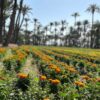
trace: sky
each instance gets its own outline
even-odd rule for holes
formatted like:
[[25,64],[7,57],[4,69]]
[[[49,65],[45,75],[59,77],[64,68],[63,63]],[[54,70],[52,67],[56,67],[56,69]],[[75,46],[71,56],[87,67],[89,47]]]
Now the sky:
[[[67,21],[68,23],[72,24],[74,23],[74,19],[71,15],[75,12],[79,12],[80,16],[77,20],[80,21],[82,21],[86,19],[90,19],[88,20],[91,21],[91,14],[87,12],[86,11],[86,10],[90,4],[98,4],[96,5],[100,6],[100,0],[24,0],[24,3],[28,5],[32,8],[32,13],[34,14],[30,15],[31,19],[37,18],[42,24],[43,25],[45,26],[46,25],[50,22],[63,20],[63,19]],[[100,12],[98,15],[96,12],[95,16],[95,20],[100,19]]]

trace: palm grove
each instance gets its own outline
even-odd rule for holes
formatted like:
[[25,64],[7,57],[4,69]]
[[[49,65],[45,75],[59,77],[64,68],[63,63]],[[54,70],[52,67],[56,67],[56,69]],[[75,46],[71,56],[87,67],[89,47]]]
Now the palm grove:
[[[62,46],[77,47],[96,48],[100,48],[100,21],[95,21],[94,17],[96,13],[100,13],[100,8],[96,4],[88,5],[90,6],[86,9],[86,13],[90,13],[91,15],[91,19],[89,20],[78,21],[77,18],[80,17],[81,17],[79,13],[77,12],[76,12],[71,15],[74,19],[75,21],[73,26],[69,26],[69,23],[65,20],[50,22],[48,25],[44,26],[40,23],[38,19],[35,18],[31,21],[29,18],[29,16],[31,12],[32,9],[28,6],[24,4],[24,0],[0,0],[0,44],[2,44],[4,46],[8,46],[9,43],[12,43],[20,45],[24,44],[27,45],[47,45]],[[33,24],[33,30],[31,31],[28,29],[29,25],[32,21]]]

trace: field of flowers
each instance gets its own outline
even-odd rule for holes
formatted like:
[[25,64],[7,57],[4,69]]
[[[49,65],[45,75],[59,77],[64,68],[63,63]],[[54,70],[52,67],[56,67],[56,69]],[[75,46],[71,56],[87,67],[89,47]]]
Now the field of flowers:
[[76,48],[56,47],[46,47],[24,46],[19,46],[21,47],[5,48],[0,48],[0,100],[100,100],[100,49],[88,49]]

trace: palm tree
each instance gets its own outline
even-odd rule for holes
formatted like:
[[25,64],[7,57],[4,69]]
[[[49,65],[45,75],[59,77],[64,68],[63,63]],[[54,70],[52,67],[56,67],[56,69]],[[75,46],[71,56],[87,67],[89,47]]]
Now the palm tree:
[[[48,27],[49,26],[45,26],[44,28],[45,34],[45,43],[46,43],[47,39]],[[46,45],[46,44],[45,44],[45,45]]]
[[[80,41],[79,40],[80,39],[80,31],[81,31],[81,27],[80,26],[81,24],[79,24],[79,25],[77,29],[74,29],[74,27],[72,27],[72,26],[70,27],[70,42],[69,43],[70,43],[70,46],[75,46],[76,47],[82,46],[80,45]],[[80,23],[80,22],[79,22]]]
[[16,23],[14,24],[18,25],[20,21],[21,16],[20,18],[23,7],[23,0],[20,0],[20,3],[18,9],[18,14],[16,19]]
[[63,28],[66,23],[66,20],[61,20],[61,24]]
[[57,42],[58,35],[57,37],[58,26],[59,24],[56,20],[54,23],[55,26],[54,31],[55,32],[54,37],[55,42],[54,45],[57,45],[56,40]]
[[[25,19],[25,16],[29,14],[27,13],[32,13],[30,12],[31,8],[26,5],[23,6],[23,0],[21,0],[20,3],[19,12],[17,16],[15,30],[15,35],[16,39],[15,37],[15,43],[17,43],[19,36],[19,32],[22,26]],[[22,19],[20,18],[22,17]],[[22,13],[22,16],[21,15]]]
[[26,44],[28,44],[29,31],[28,30],[28,21],[31,19],[25,18],[25,36]]
[[3,44],[3,41],[6,36],[6,21],[9,17],[9,15],[5,14],[4,13],[3,24],[3,31],[2,40],[3,38],[2,42]]
[[38,19],[35,18],[34,21],[34,34],[36,34],[36,31]]
[[28,14],[32,12],[29,12],[33,9],[29,7],[30,6],[24,5],[22,9],[22,16],[23,14],[22,20],[20,25],[21,27],[23,23],[26,15],[28,15]]
[[71,46],[72,39],[71,38],[72,33],[74,29],[72,28],[74,27],[70,27],[70,34],[66,35],[66,42],[67,46]]
[[88,20],[84,20],[83,23],[84,28],[83,26],[84,30],[83,28],[84,32],[85,33],[87,29],[87,24],[88,26],[89,22]]
[[79,20],[76,24],[77,25],[78,35],[79,33],[81,37],[80,29],[81,31],[81,22]]
[[37,45],[36,44],[37,38],[36,40],[37,32],[37,27],[38,19],[36,18],[33,19],[34,26],[32,40],[33,38],[33,45]]
[[[2,3],[0,3],[2,5],[0,6],[0,10],[3,5],[3,12],[1,10],[2,14],[0,14],[1,16],[0,18],[1,18],[0,21],[2,21],[2,22],[0,22],[0,27],[2,25],[2,28],[0,28],[0,31],[2,30],[2,32],[0,32],[1,34],[0,35],[2,35],[2,36],[0,36],[1,39],[0,40],[2,41],[2,45],[5,40],[6,37],[6,28],[5,27],[6,27],[6,20],[10,17],[10,13],[12,10],[13,1],[12,0],[3,0],[3,2],[2,2],[2,0],[0,2],[2,2]],[[4,4],[2,4],[4,2]],[[4,16],[2,17],[2,16]],[[3,15],[2,15],[3,14]],[[3,18],[3,19],[2,18]],[[1,20],[2,19],[2,20]]]
[[95,4],[91,4],[87,9],[87,11],[91,13],[92,15],[92,24],[91,37],[91,42],[90,46],[92,49],[93,45],[93,28],[94,20],[94,16],[95,12],[99,12],[100,10],[100,8]]
[[86,42],[86,34],[87,28],[89,24],[89,21],[88,20],[84,20],[83,23],[83,30],[84,34],[83,32],[84,38],[84,42]]
[[67,20],[62,20],[61,23],[60,34],[62,34],[66,28],[68,24],[66,21]]
[[2,31],[3,25],[3,21],[4,15],[3,17],[4,6],[5,0],[0,0],[0,43],[2,43]]
[[92,27],[93,29],[94,20],[94,16],[95,12],[99,12],[100,10],[100,9],[96,4],[92,4],[87,8],[88,9],[86,10],[92,14]]
[[76,12],[71,15],[75,18],[75,22],[74,24],[76,27],[76,21],[77,17],[79,17],[80,16],[78,12]]
[[41,43],[41,38],[42,40],[41,35],[41,28],[42,26],[39,22],[39,25],[37,25],[37,34],[35,34],[37,38],[36,39],[35,41],[37,45],[40,45]]
[[48,34],[48,36],[50,43],[51,44],[52,44],[52,40],[53,38],[52,33],[53,33],[52,29],[54,25],[53,21],[52,23],[51,21],[48,26],[49,26],[48,32],[49,30],[50,34],[49,36]]
[[63,34],[66,28],[68,23],[67,24],[66,20],[61,20],[61,25],[60,29],[59,36],[58,36],[60,41],[60,45],[63,45],[61,43],[64,38],[63,37],[64,34]]
[[20,0],[20,6],[18,6],[18,12],[17,17],[15,23],[15,28],[13,36],[13,39],[14,43],[17,43],[20,29],[21,29],[20,23],[22,8],[23,10],[23,0]]
[[50,22],[50,33],[52,29],[52,26],[55,24],[52,22]]
[[25,18],[25,24],[26,32],[28,29],[28,21],[31,19]]
[[82,46],[82,33],[81,35],[82,31],[82,26],[81,28],[82,23],[79,21],[75,24],[77,25],[77,29],[78,35],[79,35],[81,39],[80,42],[80,46]]
[[8,45],[11,40],[12,35],[14,32],[14,27],[16,14],[17,6],[17,0],[14,0],[13,10],[12,14],[10,18],[10,23],[8,33],[4,44],[2,45],[7,46],[8,46]]
[[94,47],[96,48],[100,48],[100,22],[98,21],[93,25],[95,26],[93,26],[95,30],[94,39]]

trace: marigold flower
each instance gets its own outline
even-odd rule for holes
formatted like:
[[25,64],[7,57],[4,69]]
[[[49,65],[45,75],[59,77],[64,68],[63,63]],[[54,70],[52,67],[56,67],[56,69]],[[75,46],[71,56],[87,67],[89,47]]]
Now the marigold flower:
[[0,77],[0,80],[6,80],[2,77]]
[[75,85],[79,86],[80,87],[84,87],[86,85],[84,83],[79,81],[75,81]]
[[59,84],[60,82],[60,80],[56,79],[52,80],[51,79],[51,83],[55,85]]
[[83,79],[89,80],[91,78],[89,76],[85,75],[81,76],[82,78]]
[[48,79],[50,81],[53,79]]
[[100,82],[100,78],[96,78],[96,81],[99,82]]
[[42,100],[51,100],[49,98],[45,98]]
[[75,73],[78,71],[73,68],[68,68],[69,71]]
[[98,66],[96,64],[92,64],[93,68],[94,67]]
[[2,48],[0,48],[0,53],[2,53],[0,54],[5,53],[6,49]]
[[58,66],[51,64],[53,65],[49,65],[49,68],[54,69],[58,68],[56,67]]
[[24,79],[22,78],[27,78],[28,76],[28,75],[23,73],[19,73],[18,76],[19,78]]
[[42,75],[41,77],[40,75],[40,80],[46,80],[48,78],[46,76]]
[[54,70],[58,73],[62,72],[61,71],[61,69],[59,67]]

